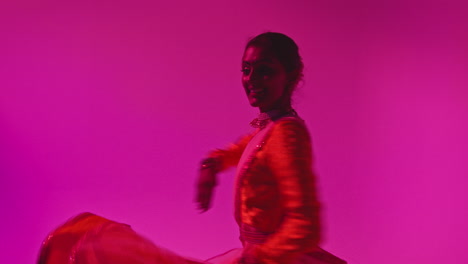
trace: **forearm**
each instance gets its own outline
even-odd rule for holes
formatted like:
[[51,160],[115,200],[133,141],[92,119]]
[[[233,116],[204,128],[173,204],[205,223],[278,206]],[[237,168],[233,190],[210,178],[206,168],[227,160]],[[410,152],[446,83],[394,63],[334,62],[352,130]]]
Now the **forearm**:
[[234,143],[229,144],[226,148],[220,149],[216,149],[212,151],[208,154],[208,158],[212,162],[217,163],[212,166],[216,166],[217,172],[220,172],[237,165],[242,154],[246,146],[252,137],[254,135],[248,135],[241,138],[241,139]]

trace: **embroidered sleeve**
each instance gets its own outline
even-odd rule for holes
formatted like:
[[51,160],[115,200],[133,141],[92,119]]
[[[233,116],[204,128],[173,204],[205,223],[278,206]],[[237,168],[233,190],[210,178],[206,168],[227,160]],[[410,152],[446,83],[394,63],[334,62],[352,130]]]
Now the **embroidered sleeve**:
[[264,243],[254,248],[253,253],[261,263],[281,264],[292,263],[297,255],[307,252],[316,247],[320,239],[319,203],[317,199],[314,173],[312,172],[311,141],[308,131],[302,121],[294,120],[284,120],[279,122],[272,129],[267,145],[269,149],[268,154],[268,164],[278,183],[279,192],[281,199],[281,204],[285,213],[283,222],[277,231]]
[[242,154],[251,138],[252,138],[253,134],[240,138],[237,142],[229,144],[226,148],[222,149],[216,149],[209,154],[208,157],[216,159],[219,163],[219,171],[223,171],[229,168],[237,165],[239,161]]

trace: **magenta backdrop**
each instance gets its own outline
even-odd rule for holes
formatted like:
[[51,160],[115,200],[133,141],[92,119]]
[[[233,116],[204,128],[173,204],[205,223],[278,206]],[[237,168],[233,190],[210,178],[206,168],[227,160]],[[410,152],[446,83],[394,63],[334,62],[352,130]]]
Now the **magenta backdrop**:
[[41,242],[50,230],[79,212],[89,211],[126,223],[158,244],[184,255],[205,258],[239,245],[236,226],[232,217],[232,171],[222,175],[212,211],[199,215],[192,202],[193,186],[199,161],[210,149],[222,146],[250,131],[248,123],[256,113],[246,102],[240,83],[240,58],[247,39],[266,30],[285,32],[298,42],[306,65],[304,82],[295,97],[296,108],[307,122],[312,134],[326,227],[323,247],[354,264],[437,263],[468,263],[467,187],[468,183],[468,99],[467,4],[451,1],[250,1],[121,1],[55,1],[11,1],[0,4],[0,90],[0,192],[1,216],[0,263],[34,263]]

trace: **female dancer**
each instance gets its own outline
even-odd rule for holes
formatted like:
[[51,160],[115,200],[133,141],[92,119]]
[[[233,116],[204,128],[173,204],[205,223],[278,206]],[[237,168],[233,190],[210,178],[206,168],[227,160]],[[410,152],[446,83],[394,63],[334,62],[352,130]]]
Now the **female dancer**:
[[237,263],[345,263],[317,246],[320,241],[320,205],[316,192],[315,175],[312,168],[311,140],[306,126],[291,106],[291,97],[303,75],[303,65],[296,43],[284,34],[268,32],[258,35],[247,43],[242,60],[242,83],[250,105],[259,109],[260,115],[250,123],[258,130],[226,149],[214,151],[203,161],[199,180],[197,201],[201,210],[207,210],[210,206],[211,194],[216,182],[216,174],[231,166],[237,166],[235,206],[235,218],[239,226],[243,250],[238,253]]
[[285,34],[269,32],[256,36],[247,43],[242,60],[242,83],[250,105],[259,109],[260,115],[250,123],[256,131],[227,148],[213,151],[202,161],[197,187],[196,201],[200,210],[205,211],[209,209],[217,174],[230,167],[237,166],[235,197],[235,218],[239,226],[242,249],[232,250],[206,261],[197,261],[184,258],[160,248],[135,233],[127,226],[90,214],[83,214],[71,220],[51,234],[42,247],[39,263],[147,263],[176,264],[183,263],[262,264],[296,264],[345,263],[344,261],[323,250],[318,247],[321,238],[320,207],[316,192],[315,175],[312,169],[311,139],[303,121],[291,106],[291,97],[303,74],[303,65],[296,43]]

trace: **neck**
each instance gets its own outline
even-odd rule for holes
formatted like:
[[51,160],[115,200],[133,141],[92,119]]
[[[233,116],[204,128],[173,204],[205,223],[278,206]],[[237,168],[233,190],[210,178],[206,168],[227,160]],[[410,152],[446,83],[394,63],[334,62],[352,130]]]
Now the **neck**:
[[286,103],[278,105],[272,107],[264,108],[260,107],[259,109],[261,113],[263,113],[275,110],[282,112],[283,111],[285,112],[291,110],[289,109],[293,109],[292,108],[290,103]]

